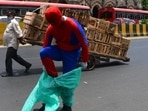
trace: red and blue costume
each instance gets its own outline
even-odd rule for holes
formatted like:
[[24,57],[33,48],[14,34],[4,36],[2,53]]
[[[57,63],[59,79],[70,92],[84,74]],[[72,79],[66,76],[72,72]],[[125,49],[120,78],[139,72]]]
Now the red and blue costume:
[[[45,12],[45,16],[47,20],[50,24],[47,29],[45,34],[43,47],[40,51],[40,55],[42,63],[44,66],[46,71],[43,71],[40,78],[35,87],[27,99],[22,109],[22,111],[31,111],[35,104],[42,101],[43,103],[42,107],[39,109],[35,109],[32,111],[57,111],[60,105],[60,101],[59,96],[62,98],[63,106],[63,108],[59,111],[72,111],[72,106],[74,102],[74,92],[78,85],[79,85],[82,67],[77,68],[78,62],[80,56],[81,54],[83,64],[85,64],[81,66],[86,66],[86,64],[88,60],[88,42],[85,35],[84,31],[81,25],[75,20],[74,19],[62,16],[61,11],[56,7],[49,7]],[[58,76],[53,60],[60,61],[64,62],[63,63],[63,73],[65,73]],[[54,37],[56,41],[56,45],[51,44],[53,39]]]
[[[79,58],[81,53],[83,63],[88,61],[88,42],[86,38],[85,33],[81,25],[75,20],[74,19],[63,16],[62,15],[59,9],[54,7],[51,7],[45,11],[45,16],[47,20],[51,25],[49,25],[46,31],[46,34],[45,34],[43,47],[40,52],[41,59],[44,66],[48,74],[54,77],[55,77],[58,75],[53,61],[54,60],[63,62],[63,73],[69,72],[77,67]],[[55,38],[57,45],[51,45],[52,39]]]
[[[87,63],[88,59],[88,43],[84,30],[80,24],[74,19],[68,17],[62,16],[61,11],[56,7],[49,7],[45,12],[45,17],[46,19],[50,24],[47,29],[45,34],[43,47],[40,51],[40,55],[41,59],[46,71],[48,74],[49,75],[53,77],[57,77],[58,75],[57,71],[54,64],[53,60],[58,61],[62,61],[63,65],[63,73],[65,73],[69,72],[73,70],[77,67],[80,56],[80,54],[82,58],[82,62],[83,62]],[[64,107],[63,108],[61,111],[71,111],[71,107],[73,103],[74,95],[74,90],[66,88],[62,88],[64,89],[61,89],[61,97],[63,100]],[[56,40],[56,45],[51,45],[53,38]],[[68,110],[65,109],[69,108],[68,109]]]

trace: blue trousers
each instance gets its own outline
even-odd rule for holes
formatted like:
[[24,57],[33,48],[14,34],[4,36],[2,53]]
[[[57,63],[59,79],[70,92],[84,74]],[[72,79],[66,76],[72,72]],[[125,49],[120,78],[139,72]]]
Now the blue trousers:
[[[63,67],[63,73],[66,73],[76,68],[78,64],[78,62],[80,55],[80,49],[78,49],[74,51],[64,51],[60,49],[55,45],[54,46],[46,47],[47,48],[42,48],[40,51],[40,55],[42,62],[45,67],[45,68],[49,69],[48,68],[51,70],[52,70],[56,69],[54,67],[56,66],[52,66],[55,64],[53,63],[50,64],[50,62],[53,62],[53,60],[58,61],[62,61]],[[46,61],[43,60],[46,59]]]

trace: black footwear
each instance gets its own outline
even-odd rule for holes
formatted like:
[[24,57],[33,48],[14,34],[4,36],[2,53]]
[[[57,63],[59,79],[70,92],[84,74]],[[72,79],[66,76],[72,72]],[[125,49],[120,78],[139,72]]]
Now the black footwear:
[[64,105],[63,104],[63,108],[59,111],[72,111],[72,108],[70,106]]
[[13,74],[3,73],[5,74],[1,74],[1,77],[9,77],[13,76]]
[[61,111],[63,109],[60,107],[55,111]]
[[45,104],[42,104],[42,107],[39,109],[35,109],[32,111],[44,111],[45,109]]
[[26,68],[25,72],[26,74],[32,65],[31,63],[28,67],[27,65]]

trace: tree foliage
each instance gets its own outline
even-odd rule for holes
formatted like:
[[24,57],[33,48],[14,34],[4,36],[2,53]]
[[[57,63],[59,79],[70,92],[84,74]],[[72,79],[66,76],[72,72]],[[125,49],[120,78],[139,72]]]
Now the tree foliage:
[[148,0],[142,0],[142,4],[143,10],[148,10]]

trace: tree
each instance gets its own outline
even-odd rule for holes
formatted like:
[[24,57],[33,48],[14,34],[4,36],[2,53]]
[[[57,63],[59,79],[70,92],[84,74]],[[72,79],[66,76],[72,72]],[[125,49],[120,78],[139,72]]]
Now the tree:
[[142,4],[143,10],[148,10],[148,0],[142,0]]

